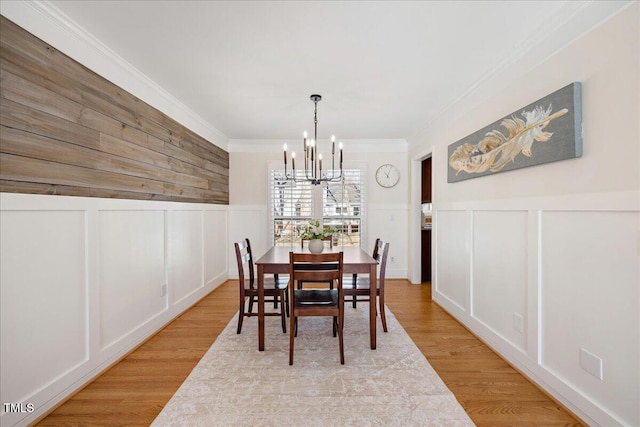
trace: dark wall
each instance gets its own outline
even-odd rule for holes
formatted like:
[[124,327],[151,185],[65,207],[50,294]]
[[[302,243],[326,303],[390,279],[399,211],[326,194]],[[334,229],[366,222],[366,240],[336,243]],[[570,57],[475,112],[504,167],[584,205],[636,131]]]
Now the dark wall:
[[0,18],[0,192],[11,192],[225,204],[229,203],[229,154],[195,134],[167,116],[86,68],[3,17]]

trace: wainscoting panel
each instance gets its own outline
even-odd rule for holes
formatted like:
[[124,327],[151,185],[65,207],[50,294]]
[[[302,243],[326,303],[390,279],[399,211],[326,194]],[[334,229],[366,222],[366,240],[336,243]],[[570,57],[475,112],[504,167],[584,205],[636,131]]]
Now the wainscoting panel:
[[86,384],[228,278],[227,206],[222,205],[42,195],[0,193],[1,331],[1,390],[3,403],[21,404],[32,412],[0,412],[0,426],[28,425]]
[[170,259],[169,282],[169,291],[173,293],[173,301],[177,304],[204,285],[203,272],[203,262],[201,262],[203,255],[203,236],[202,211],[177,210],[170,213],[169,220],[169,255]]
[[432,298],[501,355],[590,425],[614,426],[637,425],[640,418],[637,403],[640,399],[640,309],[640,255],[638,243],[640,220],[638,192],[622,192],[604,194],[581,194],[556,198],[504,199],[492,201],[438,204],[434,213],[436,240],[436,281]]
[[527,285],[527,211],[475,211],[473,222],[473,242],[471,315],[476,319],[519,349],[525,350],[525,323],[527,319],[525,305],[525,300]]
[[105,350],[127,336],[166,309],[166,299],[162,294],[162,288],[165,283],[164,270],[165,259],[164,240],[164,211],[100,211],[99,216],[99,274],[100,302],[101,350]]
[[464,211],[444,210],[438,210],[434,216],[435,225],[433,231],[436,241],[435,268],[435,292],[455,306],[455,309],[469,313],[469,300],[470,259],[469,213]]
[[228,214],[226,209],[221,209],[217,210],[204,210],[204,251],[205,287],[217,281],[222,277],[227,275],[227,269],[228,263],[227,250],[230,246],[227,239],[228,221]]
[[638,310],[639,293],[638,272],[638,233],[638,214],[633,212],[582,212],[561,211],[542,213],[542,302],[542,366],[571,386],[581,390],[585,395],[604,406],[613,413],[633,413],[637,408],[640,398],[638,394],[639,368],[639,336],[629,337],[630,328],[637,329],[640,322]]
[[229,273],[230,277],[237,278],[238,274],[234,244],[246,238],[250,239],[253,255],[257,259],[262,256],[272,245],[268,229],[264,224],[269,224],[267,216],[267,207],[263,205],[231,205],[229,208],[229,243],[227,249],[230,262]]
[[86,275],[86,213],[80,210],[62,211],[42,209],[38,211],[19,210],[7,211],[3,203],[0,219],[1,248],[0,252],[1,276],[1,388],[2,402],[28,403],[34,392],[50,386],[67,373],[86,362],[89,358],[87,342],[88,335],[87,306],[88,293]]
[[[389,243],[389,253],[387,262],[386,277],[393,278],[408,278],[408,266],[409,262],[408,258],[407,221],[409,210],[407,206],[403,204],[370,204],[368,207],[368,217],[363,219],[363,224],[366,231],[366,238],[362,241],[361,245],[367,252],[372,253],[376,238],[380,238]],[[419,229],[414,231],[420,233]]]

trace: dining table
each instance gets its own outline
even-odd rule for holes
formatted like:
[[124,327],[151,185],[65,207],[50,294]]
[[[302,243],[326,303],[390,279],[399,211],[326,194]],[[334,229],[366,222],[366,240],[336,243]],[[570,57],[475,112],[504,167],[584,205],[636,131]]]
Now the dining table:
[[[343,274],[369,274],[370,280],[369,315],[370,331],[370,343],[371,349],[376,349],[377,285],[377,261],[362,248],[355,246],[335,246],[324,248],[323,252],[343,252]],[[257,270],[258,309],[259,351],[265,351],[265,319],[264,296],[264,274],[289,274],[289,252],[309,252],[308,248],[297,246],[273,246],[255,262]]]

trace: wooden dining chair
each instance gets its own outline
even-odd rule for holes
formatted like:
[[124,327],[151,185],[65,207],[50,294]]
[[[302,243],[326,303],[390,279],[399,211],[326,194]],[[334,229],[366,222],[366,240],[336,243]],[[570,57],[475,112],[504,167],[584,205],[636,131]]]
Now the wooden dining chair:
[[[386,267],[389,249],[389,244],[377,238],[373,256],[379,264],[379,272],[376,284],[376,293],[379,303],[379,310],[384,332],[387,332],[387,326],[385,313],[384,296],[384,290],[386,271]],[[345,298],[352,297],[353,307],[356,308],[356,300],[360,302],[369,301],[370,291],[370,278],[368,276],[358,276],[354,275],[353,282],[349,280],[343,280],[344,294]]]
[[[289,285],[290,321],[289,333],[290,337],[289,354],[289,364],[293,365],[294,345],[294,339],[298,332],[298,318],[305,316],[329,316],[333,318],[333,336],[338,336],[340,353],[340,363],[344,365],[344,344],[343,335],[344,313],[344,299],[342,285],[343,263],[343,252],[314,254],[289,252],[289,271],[290,281]],[[334,289],[314,289],[306,288],[298,289],[295,282],[300,281],[308,282],[310,279],[335,282]]]
[[[351,275],[345,275],[343,278],[343,282],[345,287],[350,286],[355,290],[358,276],[357,272]],[[375,259],[379,262],[378,256],[379,250],[382,246],[382,242],[380,238],[376,238],[373,251],[372,256]],[[351,299],[353,308],[357,308],[357,303],[358,299],[356,294],[352,294]],[[361,299],[359,300],[364,302],[368,300]],[[368,273],[366,275],[360,277],[368,277]]]
[[[239,308],[237,334],[241,333],[242,326],[244,317],[257,316],[257,313],[253,313],[253,305],[258,296],[257,281],[255,277],[253,258],[249,239],[245,239],[240,242],[234,243],[238,270],[239,292]],[[286,322],[285,315],[289,314],[288,296],[287,292],[288,284],[287,280],[279,278],[275,277],[264,277],[264,287],[265,303],[273,303],[275,307],[280,306],[280,312],[265,312],[265,316],[280,316],[281,318],[283,332],[286,333]],[[248,308],[245,312],[245,307],[248,298]],[[247,278],[244,271],[248,272],[248,278]]]
[[[314,280],[307,280],[303,281],[299,281],[297,285],[299,289],[303,287],[303,284],[308,282],[315,283],[327,283],[330,289],[334,288],[333,287],[333,281],[326,282],[328,281]],[[323,243],[325,243],[325,247],[328,245],[324,242],[328,242],[329,248],[333,248],[333,236],[329,235],[322,238]],[[313,239],[307,239],[301,238],[301,249],[304,249],[305,242],[311,241]]]

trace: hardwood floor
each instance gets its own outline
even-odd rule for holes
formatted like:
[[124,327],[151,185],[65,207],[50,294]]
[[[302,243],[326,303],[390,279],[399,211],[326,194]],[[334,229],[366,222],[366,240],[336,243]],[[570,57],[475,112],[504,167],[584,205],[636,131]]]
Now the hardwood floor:
[[[479,426],[582,426],[579,421],[548,397],[457,322],[431,300],[431,288],[430,284],[412,285],[404,280],[388,280],[386,288],[386,304],[394,314],[475,423]],[[229,281],[214,291],[39,422],[38,426],[147,426],[153,421],[237,310],[237,282]]]
[[581,426],[585,425],[552,400],[436,304],[431,301],[431,284],[413,285],[406,281],[388,280],[385,287],[385,303],[393,313],[474,422],[479,426],[499,427],[504,426]]

